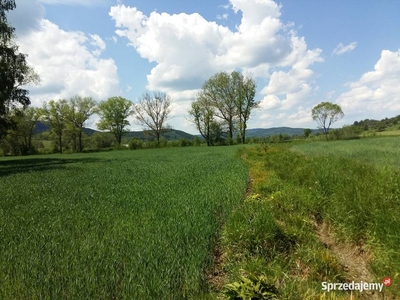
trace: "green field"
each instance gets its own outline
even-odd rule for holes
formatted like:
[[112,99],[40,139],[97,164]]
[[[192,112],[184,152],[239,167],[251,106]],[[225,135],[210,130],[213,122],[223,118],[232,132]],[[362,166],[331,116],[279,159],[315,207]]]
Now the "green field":
[[[400,140],[396,137],[376,137],[357,140],[308,142],[270,145],[241,150],[241,156],[245,159],[253,182],[251,194],[247,196],[241,207],[229,216],[223,231],[223,246],[226,256],[225,269],[231,283],[226,294],[238,297],[243,293],[258,300],[263,292],[279,299],[354,299],[400,299],[400,178],[399,174]],[[334,283],[359,282],[381,283],[386,276],[392,278],[392,285],[374,294],[368,291],[327,291],[322,289],[322,282]]]
[[244,162],[236,155],[237,147],[208,148],[204,147],[187,148],[113,152],[75,155],[54,155],[24,158],[4,158],[0,160],[1,191],[0,216],[0,299],[164,299],[201,298],[208,293],[207,273],[213,262],[213,252],[221,224],[231,210],[242,201],[248,179],[248,174]]
[[387,275],[394,281],[390,287],[385,287],[381,298],[396,299],[400,297],[400,178],[399,173],[400,139],[396,137],[377,137],[343,141],[289,143],[243,147],[193,147],[46,156],[7,158],[0,158],[1,196],[0,205],[0,299],[300,299],[360,299],[374,296],[370,293],[334,291],[329,293],[321,289],[321,282],[381,282]]
[[297,152],[308,155],[322,155],[340,157],[360,162],[361,163],[372,164],[376,166],[389,167],[400,167],[400,162],[399,158],[400,154],[400,137],[376,137],[374,138],[367,138],[352,140],[329,141],[328,143],[322,142],[301,143],[293,146],[291,149]]

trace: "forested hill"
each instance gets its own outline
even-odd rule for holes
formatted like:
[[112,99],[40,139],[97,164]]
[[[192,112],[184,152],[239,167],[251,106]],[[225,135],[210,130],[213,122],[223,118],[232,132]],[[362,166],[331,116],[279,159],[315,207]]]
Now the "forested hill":
[[[306,128],[300,128],[280,127],[274,127],[272,128],[262,128],[250,129],[246,130],[246,135],[248,138],[253,137],[265,137],[274,135],[278,134],[286,134],[290,136],[297,135],[302,136],[304,133],[304,129]],[[313,129],[312,130],[313,134],[319,130]]]
[[[164,133],[163,136],[168,140],[178,140],[182,138],[192,140],[195,136],[180,130],[177,130],[173,129]],[[49,127],[41,122],[37,122],[34,129],[34,134],[40,134],[45,132],[49,130]],[[145,139],[146,137],[143,131],[132,131],[125,134],[124,137],[131,138],[136,138]],[[95,130],[88,128],[84,128],[84,133],[88,135],[92,135],[94,133],[99,132]]]

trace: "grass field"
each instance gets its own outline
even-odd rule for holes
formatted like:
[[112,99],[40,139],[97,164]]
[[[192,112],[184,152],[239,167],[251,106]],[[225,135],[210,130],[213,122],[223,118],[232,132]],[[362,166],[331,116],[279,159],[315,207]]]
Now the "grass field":
[[[400,154],[399,138],[376,138],[329,142],[324,141],[298,144],[285,144],[241,150],[242,156],[248,165],[253,184],[251,193],[234,213],[228,218],[223,233],[223,250],[226,256],[225,269],[232,284],[227,287],[226,294],[237,296],[241,294],[260,298],[262,293],[281,299],[360,299],[364,297],[375,299],[400,299],[400,253],[399,249],[400,235],[400,182],[398,158]],[[326,291],[322,290],[322,283],[368,282],[381,283],[386,276],[392,278],[392,285],[383,289],[383,293],[362,292]]]
[[301,143],[293,146],[291,149],[302,154],[318,156],[326,155],[345,158],[357,161],[361,163],[372,164],[376,166],[389,167],[400,167],[400,162],[399,158],[400,152],[400,137],[376,137],[372,138],[367,138],[352,140],[344,140],[324,142],[319,142]]
[[[400,163],[400,140],[396,137],[377,137],[343,141],[294,143],[247,147],[196,147],[112,152],[88,154],[42,156],[26,158],[0,158],[1,196],[0,205],[0,299],[217,299],[350,299],[375,298],[396,299],[400,298]],[[393,280],[392,285],[383,289],[383,293],[331,291],[322,291],[322,282],[381,282],[387,275]],[[247,187],[249,172],[252,184]]]
[[24,158],[1,158],[0,163],[1,191],[0,214],[0,299],[200,299],[209,292],[206,274],[213,262],[213,252],[221,224],[230,212],[242,201],[249,177],[244,162],[235,155],[237,148],[233,147],[208,148],[203,147],[160,149],[140,151],[123,151],[78,155],[54,155]]

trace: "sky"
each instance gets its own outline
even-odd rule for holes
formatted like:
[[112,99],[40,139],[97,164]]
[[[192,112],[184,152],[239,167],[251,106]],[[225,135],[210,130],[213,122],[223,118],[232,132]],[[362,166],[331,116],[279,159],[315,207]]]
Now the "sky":
[[[29,87],[32,106],[41,106],[46,101],[70,98],[77,95],[93,97],[98,102],[114,96],[121,96],[136,103],[146,91],[162,91],[172,97],[172,110],[168,122],[173,128],[197,134],[188,112],[190,105],[206,80],[220,71],[232,72],[236,70],[254,78],[257,84],[256,100],[260,102],[260,107],[252,113],[248,128],[291,127],[316,128],[317,124],[311,119],[311,109],[320,102],[327,101],[339,104],[346,116],[333,125],[339,127],[365,119],[380,119],[400,115],[400,24],[398,17],[400,0],[372,0],[358,1],[336,0],[280,0],[206,0],[200,1],[178,0],[171,1],[153,0],[16,0],[17,8],[8,14],[9,23],[15,27],[21,53],[29,55],[27,60],[41,78],[41,85]],[[130,130],[142,130],[132,116]],[[89,120],[87,127],[96,128],[97,115]]]

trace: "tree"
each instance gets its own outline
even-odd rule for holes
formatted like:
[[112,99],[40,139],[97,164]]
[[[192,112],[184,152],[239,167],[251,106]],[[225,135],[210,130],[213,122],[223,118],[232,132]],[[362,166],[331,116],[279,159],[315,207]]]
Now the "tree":
[[252,109],[259,107],[259,102],[256,102],[254,99],[256,91],[256,84],[254,80],[250,77],[246,77],[235,71],[231,73],[233,89],[234,87],[235,103],[236,107],[239,118],[239,132],[241,139],[242,144],[246,144],[245,135],[247,127],[247,123],[250,117]]
[[9,110],[20,105],[25,108],[31,103],[26,89],[21,88],[22,86],[32,82],[37,83],[39,78],[34,72],[32,68],[27,65],[26,59],[26,55],[19,53],[18,47],[15,42],[15,28],[8,25],[6,13],[11,10],[15,9],[16,5],[14,0],[0,0],[0,134],[10,127],[13,122],[7,118]]
[[303,130],[303,134],[304,138],[308,138],[312,132],[312,130],[308,128]]
[[228,139],[232,141],[235,130],[239,129],[240,140],[244,145],[245,141],[245,134],[249,118],[253,109],[258,107],[259,103],[254,100],[256,89],[256,82],[250,77],[246,77],[236,71],[235,71],[230,74],[223,72],[218,73],[213,76],[204,83],[201,90],[202,98],[205,98],[215,109],[215,116],[221,119],[220,126],[223,124],[227,126]]
[[133,103],[125,98],[119,97],[112,97],[105,101],[101,101],[97,108],[96,113],[100,115],[100,120],[97,124],[99,130],[108,130],[113,133],[119,146],[121,144],[122,136],[126,132],[125,127],[131,125],[127,119],[127,118],[133,114]]
[[237,114],[237,110],[235,100],[235,93],[231,78],[229,74],[225,72],[221,72],[216,74],[206,81],[203,85],[202,89],[203,97],[207,98],[213,105],[216,109],[216,116],[220,118],[225,121],[227,126],[228,132],[228,137],[231,141],[233,138],[233,134],[235,130],[235,121]]
[[33,153],[35,149],[32,144],[32,140],[34,128],[40,116],[40,109],[30,107],[26,109],[14,109],[9,111],[8,118],[12,121],[12,125],[7,131],[3,138],[3,147],[7,148],[6,152],[10,152],[15,155],[28,155]]
[[216,121],[214,120],[215,112],[214,108],[208,98],[204,96],[204,95],[201,91],[198,95],[196,100],[191,103],[191,110],[189,110],[189,114],[193,117],[193,121],[197,129],[200,133],[202,137],[206,140],[208,146],[213,145],[213,141],[215,138],[213,133],[213,129],[217,126],[215,125]]
[[69,109],[67,101],[62,99],[57,101],[51,100],[47,105],[46,101],[43,106],[42,113],[42,119],[50,128],[51,135],[57,140],[59,151],[61,155],[63,152],[63,134],[67,124],[66,116]]
[[136,118],[141,125],[144,126],[146,131],[150,134],[156,138],[158,145],[160,141],[161,134],[166,131],[169,127],[166,122],[171,111],[171,100],[170,96],[165,93],[159,92],[155,92],[151,94],[148,92],[146,92],[139,101],[136,105],[135,110]]
[[340,119],[344,116],[344,114],[340,106],[339,105],[328,102],[322,102],[316,106],[312,109],[312,116],[313,120],[317,121],[318,125],[318,127],[323,129],[323,133],[325,134],[326,140],[328,140],[328,135],[329,129],[332,124]]
[[96,103],[91,97],[84,97],[76,96],[71,98],[69,102],[68,110],[66,115],[66,119],[67,119],[71,126],[70,130],[75,133],[78,141],[77,150],[82,153],[83,148],[82,139],[83,131],[83,127],[86,121],[95,113]]

